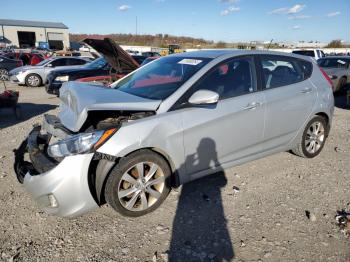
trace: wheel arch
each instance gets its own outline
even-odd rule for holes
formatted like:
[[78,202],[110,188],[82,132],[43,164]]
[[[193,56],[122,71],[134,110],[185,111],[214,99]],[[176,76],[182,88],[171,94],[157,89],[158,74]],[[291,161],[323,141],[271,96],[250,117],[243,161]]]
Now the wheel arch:
[[[90,191],[97,204],[101,206],[106,203],[104,195],[104,190],[107,179],[111,171],[119,162],[122,157],[113,157],[104,154],[98,157],[102,159],[92,160],[90,164],[88,175],[88,180]],[[165,151],[155,147],[145,147],[132,151],[125,155],[123,157],[129,156],[129,155],[142,150],[148,150],[153,152],[159,155],[166,161],[170,168],[171,172],[171,179],[170,181],[171,187],[179,187],[179,177],[176,171],[175,165],[171,158]]]
[[320,116],[324,118],[326,122],[327,128],[327,133],[329,132],[330,126],[330,118],[328,114],[324,112],[319,112],[314,115],[316,116]]

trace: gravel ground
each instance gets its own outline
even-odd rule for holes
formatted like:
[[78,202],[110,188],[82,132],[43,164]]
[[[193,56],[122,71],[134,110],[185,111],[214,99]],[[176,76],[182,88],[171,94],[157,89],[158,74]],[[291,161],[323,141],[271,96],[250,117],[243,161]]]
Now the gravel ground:
[[300,158],[289,153],[282,153],[239,166],[185,185],[172,191],[168,198],[158,210],[146,216],[134,219],[120,216],[106,205],[91,213],[75,219],[65,219],[49,216],[40,211],[21,185],[17,183],[12,167],[13,163],[13,151],[26,136],[34,123],[40,122],[43,113],[57,111],[58,99],[45,93],[43,88],[10,87],[20,90],[20,102],[22,106],[23,118],[22,122],[16,121],[11,111],[0,110],[0,260],[9,261],[221,261],[350,261],[350,239],[346,235],[346,228],[342,230],[337,226],[335,218],[337,211],[343,209],[350,212],[350,176],[349,156],[350,150],[350,111],[343,105],[345,97],[338,96],[332,130],[325,147],[320,155],[314,159],[308,160]]

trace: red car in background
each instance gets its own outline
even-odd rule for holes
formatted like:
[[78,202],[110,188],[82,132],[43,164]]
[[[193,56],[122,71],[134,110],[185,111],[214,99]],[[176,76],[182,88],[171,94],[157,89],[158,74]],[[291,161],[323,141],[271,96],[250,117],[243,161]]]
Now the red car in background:
[[27,53],[23,52],[19,53],[15,52],[16,53],[5,53],[4,56],[11,59],[20,60],[23,62],[23,65],[35,65],[37,64],[45,59],[43,55],[38,53]]

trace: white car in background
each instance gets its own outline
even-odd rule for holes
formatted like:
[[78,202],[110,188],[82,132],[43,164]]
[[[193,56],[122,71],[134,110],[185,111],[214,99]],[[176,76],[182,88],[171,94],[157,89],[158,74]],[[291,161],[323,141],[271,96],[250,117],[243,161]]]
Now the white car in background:
[[322,58],[325,57],[325,53],[320,49],[300,49],[296,50],[293,50],[292,53],[295,54],[306,56],[313,57],[317,62],[317,60]]
[[38,87],[46,83],[47,75],[53,70],[59,68],[77,67],[85,64],[90,62],[92,60],[87,58],[73,57],[54,57],[52,58],[46,59],[34,66],[26,66],[18,67],[14,69],[9,72],[10,80],[13,83],[24,85],[31,87]]

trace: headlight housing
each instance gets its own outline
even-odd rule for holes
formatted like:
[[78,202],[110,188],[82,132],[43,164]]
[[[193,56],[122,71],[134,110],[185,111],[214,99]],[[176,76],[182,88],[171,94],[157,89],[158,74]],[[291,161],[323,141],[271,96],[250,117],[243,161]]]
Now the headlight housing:
[[55,79],[56,81],[65,82],[69,81],[69,76],[67,75],[63,75],[65,76],[57,76]]
[[110,138],[117,130],[116,128],[112,128],[107,130],[101,130],[89,133],[83,133],[69,137],[53,144],[49,146],[47,150],[48,154],[52,157],[64,157],[73,155],[90,153],[94,151]]

